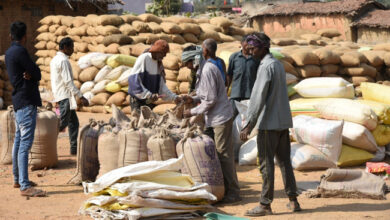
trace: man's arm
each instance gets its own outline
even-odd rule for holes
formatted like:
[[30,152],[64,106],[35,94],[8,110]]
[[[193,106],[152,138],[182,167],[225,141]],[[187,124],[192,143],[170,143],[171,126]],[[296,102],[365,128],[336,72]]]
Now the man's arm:
[[82,96],[81,92],[79,90],[74,84],[72,76],[72,71],[71,66],[68,61],[62,60],[60,66],[61,64],[61,76],[64,82],[66,89],[71,92],[72,95],[81,98]]
[[19,55],[20,64],[25,68],[25,72],[31,77],[31,80],[37,81],[37,82],[41,80],[41,72],[38,66],[33,62],[26,49],[23,49]]
[[201,83],[199,90],[200,93],[201,94],[196,96],[194,100],[195,102],[198,97],[200,100],[200,104],[196,107],[190,110],[192,115],[197,115],[202,114],[206,112],[214,106],[217,100],[217,87],[215,75],[220,73],[215,73],[213,74],[211,69],[203,69]]
[[227,73],[227,87],[231,87],[230,86],[232,82],[234,71],[233,73],[234,67],[234,54],[232,54],[229,58],[229,63]]
[[175,94],[167,88],[166,84],[163,77],[161,75],[160,84],[159,94],[162,95],[162,99],[165,100],[173,101],[179,96]]

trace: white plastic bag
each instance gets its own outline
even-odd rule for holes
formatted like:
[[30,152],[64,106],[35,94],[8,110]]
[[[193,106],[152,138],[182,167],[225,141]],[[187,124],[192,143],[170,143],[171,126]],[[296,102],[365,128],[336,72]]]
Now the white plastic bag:
[[354,98],[354,88],[352,84],[342,78],[332,77],[314,77],[312,78],[304,79],[296,85],[295,84],[294,88],[298,93],[298,94],[306,98]]
[[104,55],[103,53],[95,52],[91,53],[86,54],[88,55],[83,56],[79,59],[78,64],[81,69],[84,69],[89,67],[93,64],[91,64],[91,59],[93,59],[95,57],[99,56]]
[[106,62],[107,58],[111,56],[110,54],[101,54],[99,55],[98,55],[91,57],[90,62],[91,60],[91,64],[100,69],[104,67],[106,64]]
[[258,153],[257,144],[257,136],[254,137],[250,139],[241,146],[239,153],[239,165],[256,165]]
[[120,66],[119,66],[114,69],[103,78],[106,79],[111,80],[113,81],[118,79],[122,74],[124,72],[130,68],[130,67],[122,65]]
[[376,152],[377,150],[377,145],[374,137],[370,131],[365,127],[362,125],[351,122],[345,121],[344,124],[342,133],[343,137],[343,143],[347,144],[347,145],[365,150],[372,152]]
[[95,82],[90,81],[86,81],[88,82],[83,83],[80,88],[80,92],[83,94],[89,91],[91,91],[95,84],[93,83]]
[[128,86],[128,79],[131,74],[132,70],[132,68],[130,68],[128,69],[122,73],[120,77],[115,81],[122,86]]
[[293,168],[297,170],[318,170],[323,169],[332,168],[336,167],[336,164],[330,160],[327,156],[314,147],[308,145],[296,143],[292,142],[294,143],[291,143],[291,160]]
[[112,81],[108,80],[103,80],[101,81],[97,83],[96,83],[91,91],[93,94],[97,94],[103,92],[105,92],[105,86]]
[[109,66],[107,65],[105,66],[101,69],[99,71],[95,77],[94,80],[95,83],[102,81],[112,70],[113,69]]

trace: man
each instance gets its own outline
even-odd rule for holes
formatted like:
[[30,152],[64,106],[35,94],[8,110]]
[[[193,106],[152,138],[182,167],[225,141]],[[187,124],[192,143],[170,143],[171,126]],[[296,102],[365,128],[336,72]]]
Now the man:
[[73,75],[71,66],[69,60],[69,56],[73,55],[74,49],[74,44],[72,39],[68,37],[61,39],[59,46],[59,50],[56,55],[52,60],[50,64],[51,80],[51,85],[54,98],[54,101],[58,103],[60,108],[60,125],[59,129],[62,133],[68,127],[69,136],[70,142],[70,155],[77,155],[77,142],[79,127],[79,121],[76,113],[77,105],[75,97],[80,98],[82,105],[87,106],[89,105],[88,100],[82,96],[81,92],[77,88],[74,84],[73,79]]
[[6,51],[5,58],[6,67],[8,71],[8,76],[13,87],[12,98],[15,114],[15,124],[16,128],[15,137],[12,155],[13,164],[14,184],[14,188],[20,188],[22,196],[36,197],[47,195],[44,191],[34,188],[36,184],[28,179],[28,156],[33,143],[36,124],[37,107],[42,105],[38,86],[41,79],[41,73],[39,68],[31,59],[25,47],[27,39],[26,34],[27,26],[23,23],[18,21],[11,24],[10,33],[12,41],[11,47]]
[[247,36],[244,36],[241,42],[242,49],[238,52],[234,53],[230,56],[229,60],[228,73],[227,71],[229,81],[228,84],[228,88],[232,84],[231,92],[230,96],[230,100],[233,107],[233,114],[234,118],[238,115],[238,111],[235,104],[235,100],[239,102],[243,100],[249,99],[251,95],[253,86],[256,79],[257,69],[259,65],[259,60],[254,59],[250,54],[248,49],[248,45],[246,40]]
[[248,122],[244,127],[240,135],[241,139],[245,141],[257,122],[258,126],[257,146],[259,155],[260,169],[263,179],[263,186],[260,201],[260,205],[251,210],[247,211],[246,215],[251,216],[262,216],[272,214],[271,204],[273,200],[274,186],[274,155],[277,157],[282,174],[285,187],[285,191],[289,198],[290,202],[287,206],[294,212],[302,210],[297,200],[297,190],[296,183],[291,163],[290,154],[291,149],[289,135],[289,130],[292,126],[292,121],[286,84],[284,66],[269,53],[270,44],[270,40],[268,36],[263,33],[256,33],[248,37],[247,41],[251,48],[252,53],[254,57],[260,60],[260,65],[257,72],[257,77],[250,100],[248,111]]
[[[196,91],[197,95],[193,97],[185,97],[186,102],[189,103],[193,102],[200,103],[197,107],[190,109],[184,110],[184,116],[189,117],[196,115],[204,114],[206,127],[215,134],[213,135],[208,134],[214,139],[224,178],[225,192],[225,196],[221,203],[232,203],[241,201],[239,194],[240,190],[238,185],[238,181],[234,161],[234,155],[232,143],[232,125],[233,121],[232,116],[232,108],[228,99],[223,78],[219,69],[211,60],[216,58],[215,54],[217,47],[216,41],[212,39],[208,39],[203,42],[203,57],[207,60],[202,63],[197,71]],[[205,132],[206,134],[211,132]]]
[[144,53],[138,57],[130,75],[128,80],[129,82],[129,88],[128,92],[130,96],[130,103],[132,110],[140,110],[141,106],[148,106],[152,109],[154,107],[153,102],[160,98],[171,101],[180,102],[181,98],[169,90],[166,85],[163,77],[163,73],[164,69],[159,64],[163,59],[169,51],[169,47],[168,43],[164,40],[157,40],[151,47],[148,52]]
[[202,51],[203,53],[202,47],[193,45],[187,47],[183,49],[182,58],[182,62],[187,68],[191,70],[190,90],[190,93],[195,90],[196,80],[196,73],[199,68],[200,65],[203,61],[203,56]]

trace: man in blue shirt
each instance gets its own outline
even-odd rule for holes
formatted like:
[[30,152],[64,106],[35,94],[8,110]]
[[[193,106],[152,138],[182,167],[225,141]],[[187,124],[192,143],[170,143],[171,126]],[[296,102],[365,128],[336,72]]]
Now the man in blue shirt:
[[28,155],[33,143],[36,124],[37,111],[37,107],[41,105],[41,100],[38,88],[39,82],[41,79],[41,73],[39,68],[31,59],[25,47],[24,46],[26,42],[26,25],[21,22],[14,22],[10,29],[12,41],[11,47],[6,52],[5,57],[5,61],[10,81],[13,87],[12,100],[15,113],[15,120],[16,130],[12,156],[13,163],[14,185],[15,188],[20,188],[22,196],[28,196],[32,197],[37,196],[45,196],[46,192],[33,188],[36,184],[30,181],[28,177]]

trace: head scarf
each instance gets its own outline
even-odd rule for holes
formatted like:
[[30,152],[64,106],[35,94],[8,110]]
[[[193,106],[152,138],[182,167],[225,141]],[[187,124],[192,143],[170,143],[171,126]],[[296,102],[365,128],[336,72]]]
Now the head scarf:
[[247,42],[250,46],[251,45],[255,47],[264,48],[270,48],[270,42],[268,41],[263,40],[256,36],[256,35],[253,34],[247,37]]
[[153,44],[149,50],[149,52],[157,52],[168,53],[169,51],[169,44],[164,40],[160,40],[162,39],[158,40]]
[[200,65],[203,60],[202,49],[202,47],[197,45],[195,50],[185,51],[182,54],[182,62],[185,63],[191,60],[193,60],[193,64],[195,68],[196,67]]

